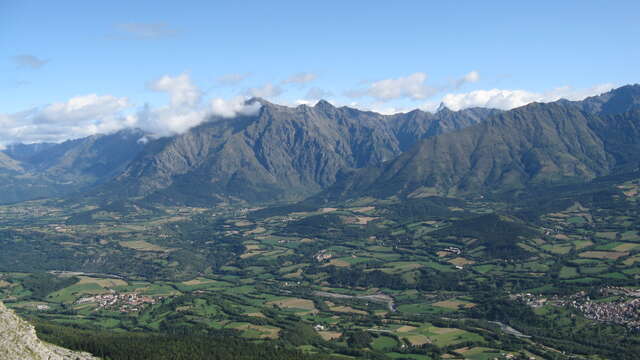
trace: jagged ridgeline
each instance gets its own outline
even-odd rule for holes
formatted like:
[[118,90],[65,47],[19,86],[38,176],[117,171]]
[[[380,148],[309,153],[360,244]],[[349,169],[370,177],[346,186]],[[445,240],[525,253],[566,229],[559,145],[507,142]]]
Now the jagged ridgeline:
[[339,200],[364,195],[383,198],[391,196],[471,195],[520,189],[534,185],[580,182],[621,171],[632,170],[637,166],[640,85],[631,85],[577,102],[563,100],[545,104],[535,103],[509,111],[474,108],[455,112],[443,107],[433,114],[417,110],[405,114],[386,115],[344,107],[335,107],[324,100],[312,107],[303,105],[294,108],[272,104],[260,99],[262,106],[257,115],[228,119],[215,117],[179,135],[154,139],[138,129],[53,144],[13,145],[0,153],[0,203],[75,193],[109,199],[141,199],[157,203],[207,205],[232,199],[253,202],[265,202],[299,200],[317,194],[321,200]]
[[0,204],[42,198],[67,195],[74,192],[85,191],[109,180],[121,173],[131,160],[135,158],[144,146],[143,142],[144,132],[134,129],[129,129],[106,135],[98,135],[64,142],[59,144],[49,143],[10,145],[0,153]]
[[178,136],[162,139],[151,144],[112,182],[101,189],[105,193],[124,193],[125,197],[142,196],[157,201],[172,203],[196,203],[207,204],[228,198],[235,198],[254,202],[301,199],[331,186],[344,170],[379,166],[398,155],[421,139],[474,124],[499,111],[482,109],[471,109],[453,113],[445,109],[435,114],[419,111],[390,116],[343,107],[337,108],[323,100],[313,107],[301,106],[294,108],[275,105],[262,100],[262,108],[256,116],[227,119],[213,119]]
[[0,202],[9,202],[87,192],[111,198],[145,197],[153,200],[172,203],[211,203],[232,197],[250,201],[257,201],[304,198],[333,184],[342,170],[380,165],[400,154],[421,139],[465,127],[479,122],[500,111],[478,108],[454,112],[444,108],[434,114],[417,110],[409,113],[387,116],[345,107],[337,108],[323,100],[313,107],[303,106],[293,108],[275,105],[260,99],[252,99],[263,103],[260,112],[255,116],[230,119],[214,118],[180,135],[147,141],[149,136],[139,130],[127,130],[108,135],[96,136],[54,144],[48,143],[10,146],[0,154]]
[[367,195],[382,198],[396,195],[414,197],[433,195],[476,196],[551,184],[578,183],[614,173],[636,170],[640,157],[640,85],[622,87],[606,94],[579,102],[561,101],[546,104],[534,103],[490,117],[485,121],[458,131],[444,134],[423,140],[401,155],[379,167],[355,171],[341,179],[320,197],[333,200]]

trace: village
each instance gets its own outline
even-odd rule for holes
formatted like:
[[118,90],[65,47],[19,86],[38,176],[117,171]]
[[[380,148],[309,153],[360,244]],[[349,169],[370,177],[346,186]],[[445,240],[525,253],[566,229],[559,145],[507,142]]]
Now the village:
[[99,309],[108,309],[120,311],[121,313],[137,312],[143,309],[145,305],[149,305],[156,304],[163,297],[154,297],[141,295],[137,293],[116,293],[113,289],[110,293],[97,295],[78,299],[75,303],[79,305],[83,304],[96,303]]
[[322,249],[324,250],[321,250],[313,256],[316,261],[320,263],[329,260],[333,257],[333,254],[329,253],[327,249]]
[[586,318],[590,320],[617,324],[625,326],[635,330],[640,330],[640,291],[638,290],[621,287],[606,287],[599,290],[599,295],[606,297],[613,297],[617,296],[618,298],[611,301],[605,301],[593,300],[584,290],[567,297],[560,297],[556,295],[549,297],[540,296],[529,293],[512,295],[511,298],[534,308],[540,307],[546,305],[550,305],[573,308],[579,311]]

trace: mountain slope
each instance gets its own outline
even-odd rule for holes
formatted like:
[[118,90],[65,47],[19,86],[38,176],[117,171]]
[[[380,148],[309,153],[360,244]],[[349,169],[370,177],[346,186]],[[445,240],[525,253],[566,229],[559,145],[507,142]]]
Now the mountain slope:
[[600,95],[587,98],[582,101],[572,102],[582,107],[585,112],[603,115],[621,114],[640,107],[640,85],[626,85]]
[[[497,115],[482,123],[425,140],[380,168],[363,170],[347,176],[322,195],[329,199],[338,199],[358,195],[370,195],[385,197],[394,195],[419,196],[438,194],[456,195],[498,190],[502,191],[521,188],[536,184],[582,181],[608,174],[614,169],[623,166],[634,168],[640,155],[638,144],[640,137],[638,130],[640,116],[635,103],[640,97],[640,85],[615,90],[600,97],[590,98],[582,102],[561,101],[544,104],[535,103]],[[624,113],[611,114],[616,108]],[[592,113],[584,109],[590,109],[600,112]],[[627,106],[620,98],[631,104]]]
[[20,162],[1,152],[0,153],[0,172],[19,172],[23,171],[22,167],[20,164]]
[[168,202],[184,202],[209,204],[229,197],[250,201],[265,201],[298,199],[322,190],[333,184],[340,173],[348,169],[378,166],[397,155],[420,139],[478,122],[496,111],[488,110],[472,110],[461,112],[440,112],[433,114],[420,111],[390,116],[345,107],[337,108],[323,100],[313,107],[301,106],[294,108],[276,105],[260,100],[263,105],[258,115],[231,119],[215,118],[178,136],[158,140],[150,144],[140,156],[133,161],[115,181],[100,189],[101,194],[119,193],[123,196],[142,196]]
[[415,110],[408,113],[393,115],[391,119],[392,128],[401,145],[401,151],[406,151],[412,146],[420,140],[452,131],[459,130],[478,123],[490,117],[499,114],[502,110],[482,108],[470,108],[455,112],[441,105],[440,109],[435,113],[431,113],[418,110]]
[[85,360],[99,359],[87,353],[76,352],[49,344],[43,342],[37,338],[34,327],[20,318],[7,308],[0,301],[0,355],[3,360]]
[[83,190],[109,180],[122,171],[125,167],[142,149],[145,145],[138,141],[145,134],[139,130],[124,130],[112,134],[104,135],[97,135],[75,140],[71,140],[58,144],[23,144],[11,145],[0,153],[0,203],[21,201],[44,197],[59,196]]

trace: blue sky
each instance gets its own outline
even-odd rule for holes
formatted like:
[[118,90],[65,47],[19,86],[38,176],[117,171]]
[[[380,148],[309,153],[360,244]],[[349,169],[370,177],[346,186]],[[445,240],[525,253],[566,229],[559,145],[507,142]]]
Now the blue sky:
[[231,116],[242,110],[239,97],[259,95],[280,104],[314,103],[321,97],[338,104],[389,112],[418,108],[434,110],[441,101],[453,109],[471,106],[515,107],[531,101],[550,101],[562,97],[577,99],[621,85],[640,81],[640,26],[636,18],[640,10],[639,1],[459,1],[443,2],[421,1],[322,1],[242,1],[230,2],[194,1],[167,2],[155,1],[52,1],[0,0],[0,128],[0,145],[12,141],[53,141],[133,125],[168,134],[183,131],[211,112]]

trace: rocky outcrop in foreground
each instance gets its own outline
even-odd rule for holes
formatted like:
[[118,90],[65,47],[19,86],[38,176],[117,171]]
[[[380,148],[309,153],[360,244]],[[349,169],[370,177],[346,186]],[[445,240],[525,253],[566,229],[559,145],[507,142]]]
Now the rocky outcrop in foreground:
[[0,359],[5,360],[88,360],[99,359],[87,353],[76,352],[49,344],[42,341],[37,338],[35,329],[32,325],[18,317],[13,311],[8,309],[0,301]]

